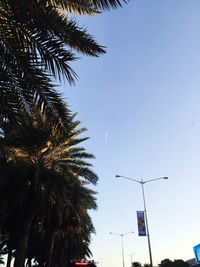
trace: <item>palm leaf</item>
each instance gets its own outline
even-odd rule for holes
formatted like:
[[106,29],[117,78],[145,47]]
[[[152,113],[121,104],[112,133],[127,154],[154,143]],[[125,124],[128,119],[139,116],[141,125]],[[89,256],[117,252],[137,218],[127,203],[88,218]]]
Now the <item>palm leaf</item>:
[[75,0],[71,1],[67,0],[51,0],[50,2],[53,4],[60,6],[63,8],[64,8],[69,12],[76,12],[80,14],[92,14],[98,11],[98,12],[102,10],[108,10],[112,8],[114,8],[121,7],[123,2],[125,3],[128,1],[112,0],[93,0],[89,1],[85,0]]

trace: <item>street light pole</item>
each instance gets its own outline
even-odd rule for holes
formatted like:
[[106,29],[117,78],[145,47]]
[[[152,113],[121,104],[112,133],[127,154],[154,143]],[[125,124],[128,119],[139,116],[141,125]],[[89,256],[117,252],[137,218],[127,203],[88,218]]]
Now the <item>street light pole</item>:
[[124,176],[120,175],[116,175],[116,178],[122,178],[130,180],[138,183],[141,184],[142,190],[143,201],[144,209],[145,221],[146,225],[146,229],[148,245],[149,255],[150,263],[150,267],[153,267],[152,252],[151,247],[150,236],[148,224],[148,219],[147,214],[146,203],[144,189],[144,184],[158,180],[164,179],[168,179],[168,177],[161,177],[145,181],[142,180],[144,179],[138,180]]
[[133,231],[131,232],[129,232],[121,234],[117,233],[109,232],[109,234],[112,234],[117,235],[121,237],[121,242],[122,256],[122,266],[125,267],[124,254],[124,248],[123,241],[123,237],[128,234],[135,233]]
[[122,251],[122,259],[123,267],[125,267],[124,256],[124,251],[123,238],[124,235],[121,235],[121,239]]
[[142,192],[143,198],[144,210],[146,225],[147,236],[148,242],[149,255],[150,261],[150,267],[153,267],[152,253],[151,248],[150,236],[148,224],[148,220],[146,206],[145,196],[144,189],[144,184],[142,178],[141,180]]

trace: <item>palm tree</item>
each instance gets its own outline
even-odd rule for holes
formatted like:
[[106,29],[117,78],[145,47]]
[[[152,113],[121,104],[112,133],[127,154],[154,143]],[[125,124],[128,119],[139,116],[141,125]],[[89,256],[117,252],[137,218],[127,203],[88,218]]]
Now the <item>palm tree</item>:
[[[54,186],[50,194],[44,193],[46,201],[43,201],[42,208],[39,209],[34,223],[35,227],[35,231],[32,231],[29,239],[28,258],[34,258],[37,263],[41,266],[45,265],[50,266],[62,266],[68,259],[81,259],[91,254],[89,249],[90,235],[95,231],[87,211],[92,208],[96,208],[95,198],[93,197],[94,192],[88,189],[80,183],[75,182],[66,185],[61,183],[62,191],[67,190],[63,197],[60,196],[61,190],[54,190],[59,185]],[[48,200],[54,200],[54,202]]]
[[[9,234],[16,250],[15,257],[15,266],[19,267],[23,266],[31,238],[31,234],[35,232],[35,228],[39,225],[44,229],[42,235],[50,237],[50,233],[52,234],[47,243],[50,245],[49,254],[43,261],[48,262],[48,266],[51,266],[51,261],[55,240],[60,244],[61,240],[59,237],[64,236],[66,228],[70,230],[66,238],[62,239],[65,243],[69,238],[71,232],[74,236],[74,229],[80,228],[83,230],[78,233],[77,245],[86,241],[81,253],[89,254],[88,245],[93,228],[88,216],[87,209],[96,208],[94,195],[93,191],[84,188],[85,181],[95,184],[97,180],[97,176],[90,168],[92,165],[84,160],[92,158],[94,156],[84,151],[86,149],[76,146],[89,138],[78,138],[79,134],[83,133],[85,129],[76,130],[80,122],[74,122],[74,116],[68,117],[68,123],[72,128],[67,128],[65,132],[60,132],[57,128],[52,126],[45,116],[40,111],[36,111],[32,119],[28,116],[22,127],[20,127],[11,133],[7,124],[4,125],[4,131],[0,140],[1,153],[0,156],[1,163],[3,167],[0,172],[2,178],[0,190],[9,196],[9,199],[3,199],[0,204],[4,209],[0,210],[0,217],[5,217],[5,222],[2,222],[2,234]],[[74,252],[69,253],[70,256],[77,254],[77,247],[70,242],[67,248],[74,247]],[[45,212],[38,212],[38,206],[45,208]],[[88,226],[90,230],[86,230]],[[8,217],[3,215],[8,214]]]
[[71,1],[65,0],[40,0],[36,1],[24,0],[1,0],[0,5],[0,57],[1,61],[0,70],[0,87],[1,91],[0,104],[0,114],[3,119],[8,119],[14,122],[20,122],[23,112],[31,113],[33,105],[41,108],[41,104],[45,107],[44,112],[50,112],[53,117],[64,120],[66,116],[60,96],[55,90],[53,84],[53,79],[57,78],[61,81],[64,76],[71,85],[75,82],[77,75],[70,66],[70,63],[77,58],[77,53],[81,53],[90,56],[98,56],[106,52],[104,48],[96,43],[93,37],[87,33],[86,29],[78,26],[74,18],[68,15],[69,12],[75,12],[79,14],[97,14],[103,10],[113,8],[121,5],[121,0],[75,0]]

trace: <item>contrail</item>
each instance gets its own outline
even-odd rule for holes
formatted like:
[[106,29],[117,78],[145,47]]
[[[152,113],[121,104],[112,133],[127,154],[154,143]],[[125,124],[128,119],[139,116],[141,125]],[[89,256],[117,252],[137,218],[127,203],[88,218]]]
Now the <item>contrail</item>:
[[107,143],[108,139],[108,134],[106,130],[105,137],[105,143]]

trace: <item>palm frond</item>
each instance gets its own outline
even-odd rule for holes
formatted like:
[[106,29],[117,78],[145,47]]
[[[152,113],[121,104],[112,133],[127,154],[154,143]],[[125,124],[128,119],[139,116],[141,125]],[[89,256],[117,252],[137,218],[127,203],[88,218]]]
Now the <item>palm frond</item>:
[[72,1],[66,0],[50,0],[51,3],[56,5],[60,6],[65,9],[69,12],[76,12],[80,14],[90,14],[91,16],[93,9],[95,14],[95,12],[99,12],[103,10],[108,10],[112,8],[114,8],[121,7],[123,2],[125,3],[128,1],[124,0],[93,0],[89,1],[85,0],[76,0]]
[[[105,50],[103,46],[98,45],[94,39],[91,35],[87,33],[87,30],[78,26],[76,21],[74,19],[70,18],[65,15],[59,14],[59,12],[53,9],[48,10],[47,8],[43,14],[42,18],[44,18],[42,22],[51,33],[60,38],[65,44],[66,45],[78,51],[79,52],[89,56],[98,56],[105,53]],[[49,21],[48,23],[47,25],[47,21]]]

